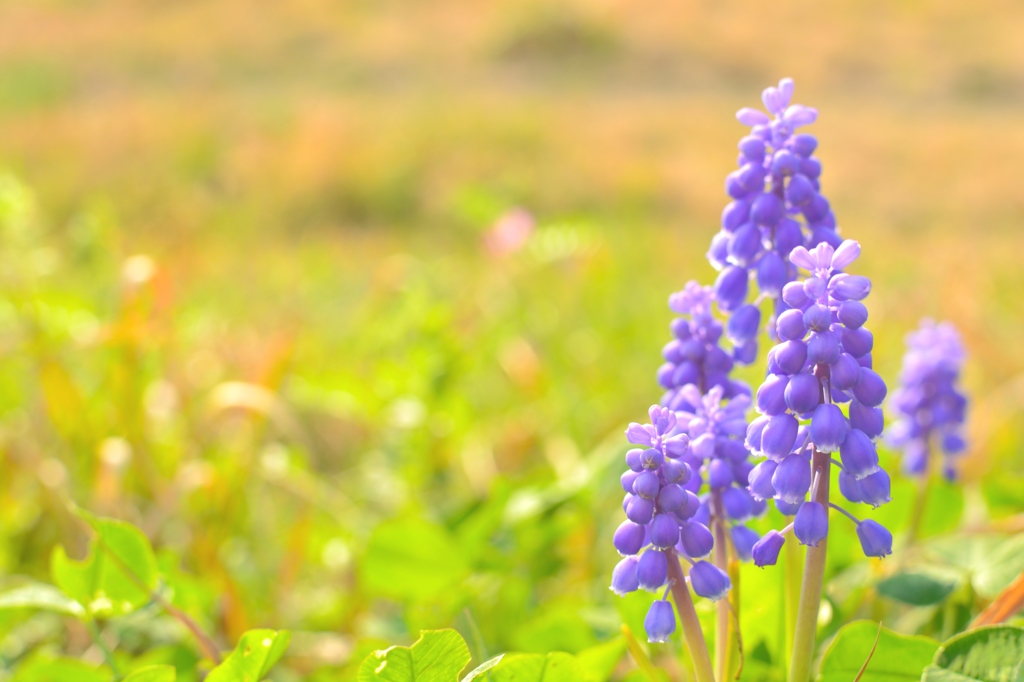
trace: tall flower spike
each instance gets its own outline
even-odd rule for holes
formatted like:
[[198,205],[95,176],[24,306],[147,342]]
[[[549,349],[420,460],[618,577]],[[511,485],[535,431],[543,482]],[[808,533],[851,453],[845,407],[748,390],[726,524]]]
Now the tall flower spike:
[[[776,320],[780,343],[768,352],[769,374],[757,393],[756,409],[763,415],[749,425],[746,444],[767,459],[753,469],[748,480],[750,493],[759,498],[773,497],[782,513],[795,516],[795,534],[802,544],[816,546],[827,534],[827,501],[815,501],[811,488],[813,455],[824,461],[837,452],[841,460],[840,493],[849,501],[879,505],[889,500],[889,476],[880,469],[874,439],[881,433],[880,405],[886,394],[885,384],[871,368],[872,334],[864,327],[868,310],[860,301],[871,290],[868,278],[840,272],[859,256],[860,246],[848,239],[835,249],[825,241],[810,250],[798,245],[789,256],[792,262],[809,273],[805,280],[787,283],[783,295],[792,307]],[[814,475],[825,481],[829,472],[814,468]],[[779,539],[773,536],[765,542],[775,545]],[[755,557],[767,550],[755,546]],[[849,404],[846,415],[840,405]]]
[[[872,368],[873,335],[864,327],[868,310],[861,302],[872,290],[868,278],[843,272],[861,254],[859,244],[847,239],[835,247],[825,240],[810,249],[798,245],[790,252],[790,262],[807,273],[806,278],[785,284],[782,295],[786,309],[775,322],[779,343],[768,352],[768,376],[758,391],[756,406],[762,416],[749,425],[746,445],[776,464],[769,482],[761,471],[748,479],[752,493],[764,498],[774,490],[775,505],[783,514],[795,516],[791,527],[799,542],[808,545],[790,662],[790,680],[802,682],[809,677],[815,642],[818,607],[821,601],[829,526],[829,507],[845,513],[855,522],[865,555],[883,557],[891,551],[891,534],[874,521],[860,521],[830,501],[830,471],[836,451],[841,459],[840,492],[849,502],[865,502],[875,506],[889,501],[889,476],[879,468],[874,441],[882,432],[881,404],[886,395],[886,385]],[[751,549],[758,565],[774,564],[783,543],[782,534],[768,534]]]
[[821,162],[813,156],[818,141],[811,135],[797,133],[797,129],[814,122],[817,117],[816,109],[790,103],[794,90],[793,80],[786,78],[763,92],[762,100],[770,115],[751,108],[740,109],[736,119],[752,129],[739,143],[738,169],[726,177],[725,190],[732,200],[723,210],[720,231],[712,240],[708,258],[720,272],[714,287],[725,310],[738,309],[744,305],[750,274],[754,275],[761,294],[774,299],[774,313],[768,324],[770,333],[774,334],[776,318],[789,307],[781,297],[783,286],[796,278],[796,270],[788,257],[795,246],[813,247],[822,241],[836,247],[841,241],[836,230],[836,221],[828,201],[820,191]]
[[903,451],[903,471],[914,476],[927,476],[933,453],[944,458],[943,472],[950,480],[957,474],[953,461],[967,449],[963,431],[966,413],[967,400],[958,385],[965,354],[958,332],[951,323],[936,323],[926,318],[917,330],[907,335],[907,347],[900,376],[900,387],[893,393],[891,404],[897,417],[888,435],[888,442]]

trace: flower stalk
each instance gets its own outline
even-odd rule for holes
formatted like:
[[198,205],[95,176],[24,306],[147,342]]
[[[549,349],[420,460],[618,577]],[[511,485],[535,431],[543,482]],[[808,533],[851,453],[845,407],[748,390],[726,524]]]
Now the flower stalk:
[[683,632],[683,637],[693,662],[696,682],[716,682],[708,650],[697,614],[678,558],[673,549],[667,551],[668,557],[669,579],[671,583],[671,591]]

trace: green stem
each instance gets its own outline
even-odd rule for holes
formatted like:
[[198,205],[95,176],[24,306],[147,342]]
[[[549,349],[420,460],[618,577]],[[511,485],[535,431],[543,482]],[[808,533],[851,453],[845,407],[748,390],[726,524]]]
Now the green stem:
[[[718,680],[726,680],[729,676],[731,664],[730,655],[732,650],[731,623],[731,617],[728,598],[722,598],[716,604],[715,653],[715,675]],[[728,574],[728,555],[724,525],[723,507],[721,497],[721,491],[715,490],[711,494],[712,508],[712,525],[714,532],[714,545],[713,564],[724,572]]]
[[122,676],[115,662],[112,652],[103,641],[100,632],[94,620],[88,619],[84,621],[93,641],[103,654],[107,664],[111,668],[115,680],[120,680]]
[[919,538],[925,515],[925,511],[927,500],[932,483],[931,467],[928,467],[923,476],[915,482],[915,491],[912,503],[911,517],[905,547],[911,547]]
[[[783,587],[784,599],[784,651],[789,652],[793,651],[797,617],[799,609],[800,590],[802,585],[803,559],[803,553],[797,541],[792,537],[784,545],[784,583]],[[787,666],[789,661],[784,661]]]
[[673,597],[680,620],[684,638],[694,664],[696,682],[715,682],[715,678],[712,668],[710,657],[698,617],[678,558],[673,548],[667,551],[669,578]]
[[[827,544],[827,536],[815,547],[808,546],[801,589],[788,678],[789,682],[808,682],[815,650],[815,641],[819,609],[823,591]],[[818,483],[814,500],[824,506],[827,516],[829,512],[829,493],[831,457],[826,453],[821,453],[815,448],[812,458],[812,480],[817,477]]]

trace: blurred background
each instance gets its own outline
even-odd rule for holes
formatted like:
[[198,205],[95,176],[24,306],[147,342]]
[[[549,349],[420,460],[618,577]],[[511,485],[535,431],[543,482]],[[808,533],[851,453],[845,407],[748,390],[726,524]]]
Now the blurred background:
[[[1018,421],[1024,402],[1024,267],[1024,134],[1024,6],[1017,2],[809,1],[562,2],[361,0],[287,3],[43,0],[0,3],[0,439],[0,573],[45,579],[56,543],[81,553],[87,540],[66,511],[65,500],[139,524],[158,547],[176,601],[228,646],[250,626],[290,627],[296,634],[278,679],[344,679],[367,651],[387,643],[409,643],[420,628],[456,626],[478,659],[503,650],[576,652],[615,635],[623,618],[637,630],[650,597],[613,598],[606,588],[615,556],[609,537],[620,520],[622,429],[661,397],[654,376],[668,332],[667,296],[693,278],[710,284],[715,274],[703,257],[727,200],[722,186],[745,130],[732,115],[785,75],[797,80],[795,101],[817,107],[823,183],[844,235],[862,242],[859,270],[876,282],[869,304],[877,370],[894,385],[907,333],[926,315],[957,323],[967,343],[972,450],[963,468],[964,488],[947,488],[932,533],[971,523],[1014,523],[1024,507],[1024,458]],[[0,615],[4,664],[48,651],[89,652],[88,636],[51,616]],[[756,571],[743,595],[753,673],[779,656],[778,573]],[[187,666],[197,650],[174,625],[149,612],[124,627],[121,648]],[[898,527],[910,503],[897,496],[878,516]],[[844,619],[857,614],[856,597],[829,595]],[[856,546],[830,556],[837,576],[856,558]]]

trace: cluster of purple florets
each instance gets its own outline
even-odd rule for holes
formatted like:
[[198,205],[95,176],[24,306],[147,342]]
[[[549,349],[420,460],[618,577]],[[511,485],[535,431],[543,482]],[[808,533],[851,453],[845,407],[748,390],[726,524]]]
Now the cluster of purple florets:
[[966,398],[957,385],[965,355],[959,335],[951,323],[938,324],[925,319],[919,329],[907,336],[907,348],[900,376],[901,386],[893,394],[891,403],[899,417],[890,430],[889,437],[891,444],[903,450],[903,468],[909,475],[926,476],[933,449],[942,453],[944,460],[943,472],[948,479],[954,479],[956,471],[952,461],[967,449],[963,433],[967,402]]
[[820,191],[821,162],[812,155],[817,147],[816,137],[795,133],[797,129],[816,120],[817,110],[797,104],[789,105],[795,87],[792,79],[783,79],[777,87],[769,87],[763,92],[762,99],[770,115],[756,109],[744,108],[737,113],[737,119],[752,130],[739,143],[738,169],[726,178],[726,191],[733,200],[723,210],[720,232],[713,238],[707,257],[720,272],[715,283],[716,298],[724,311],[735,311],[752,307],[747,301],[750,272],[754,271],[761,294],[776,299],[776,313],[781,312],[780,295],[785,284],[795,279],[796,271],[788,257],[793,248],[826,242],[836,248],[841,241],[836,231],[836,221],[828,201]]
[[[651,423],[643,425],[632,422],[626,432],[628,442],[640,446],[627,451],[626,460],[629,469],[621,478],[626,495],[622,504],[627,518],[616,530],[613,540],[615,548],[623,557],[613,572],[611,590],[620,595],[640,589],[656,591],[668,585],[668,562],[677,560],[676,551],[692,562],[690,584],[698,595],[717,600],[726,594],[731,586],[728,576],[712,564],[700,559],[711,553],[713,538],[706,524],[695,518],[703,506],[692,488],[700,488],[700,479],[691,464],[700,466],[690,453],[691,442],[672,409],[655,405],[649,411]],[[674,631],[675,621],[671,608],[664,610],[664,596],[652,606],[648,619],[651,623],[647,630],[650,641],[664,641]]]
[[[756,409],[761,415],[750,424],[745,443],[752,451],[767,457],[749,473],[750,492],[758,499],[773,498],[779,511],[795,517],[791,529],[802,544],[815,546],[828,534],[828,514],[824,505],[814,500],[816,482],[812,476],[811,458],[813,450],[823,453],[839,453],[841,470],[839,476],[840,493],[850,502],[862,502],[875,506],[889,502],[889,476],[879,467],[875,441],[883,431],[882,403],[888,391],[884,382],[872,368],[873,336],[864,326],[869,313],[862,302],[872,287],[868,278],[841,272],[859,256],[860,246],[848,239],[836,249],[824,241],[811,250],[797,246],[790,255],[791,262],[810,273],[806,280],[787,283],[782,298],[788,309],[777,317],[776,332],[780,341],[768,354],[768,376],[757,392]],[[891,553],[891,534],[873,521],[857,522],[862,545],[867,556],[884,556]],[[783,541],[781,534],[772,530],[752,548],[756,565],[774,564]],[[841,404],[849,404],[844,415]]]
[[[725,325],[714,316],[715,295],[712,289],[691,280],[683,290],[670,295],[668,307],[680,316],[671,322],[672,339],[663,348],[664,363],[658,370],[657,377],[659,384],[668,391],[667,399],[684,386],[695,385],[706,391],[718,386],[726,399],[750,391],[746,385],[730,378],[730,374],[736,363],[749,364],[756,355],[756,341],[761,313],[753,306],[745,306],[731,315]],[[727,351],[720,345],[724,335],[733,345],[732,353]]]
[[[828,534],[828,511],[814,499],[818,483],[812,476],[812,453],[838,453],[841,460],[839,487],[846,500],[878,506],[889,500],[889,477],[879,466],[874,443],[883,430],[882,404],[887,386],[872,368],[873,335],[864,327],[868,311],[861,302],[871,290],[869,279],[842,272],[859,256],[859,244],[839,238],[830,204],[820,191],[821,163],[813,156],[818,140],[795,130],[816,120],[816,109],[790,104],[794,81],[784,78],[778,86],[765,89],[762,98],[769,114],[745,107],[736,116],[751,131],[739,144],[739,169],[728,176],[725,189],[732,200],[722,213],[721,230],[714,238],[707,256],[719,273],[713,288],[692,282],[670,298],[670,308],[681,316],[672,321],[673,339],[665,346],[657,380],[666,391],[659,405],[650,409],[651,424],[630,424],[626,438],[638,447],[627,452],[628,471],[623,475],[625,521],[616,531],[613,543],[623,558],[613,571],[612,590],[621,595],[638,589],[659,590],[669,583],[668,562],[679,556],[690,561],[689,583],[697,594],[717,601],[731,589],[727,573],[704,559],[714,549],[714,529],[727,522],[736,556],[762,566],[774,563],[790,529],[803,544],[816,545]],[[760,302],[766,297],[774,300],[768,332],[779,343],[768,353],[768,376],[752,402],[750,388],[729,376],[734,366],[755,361],[761,320]],[[892,535],[873,520],[859,521],[840,507],[831,505],[854,520],[865,554],[880,557],[891,553]],[[665,641],[675,628],[675,617],[666,593],[651,606],[644,624],[650,641]],[[782,532],[772,530],[762,538],[743,523],[764,513],[769,497],[784,514],[796,517]],[[745,415],[754,401],[760,415],[748,428]],[[750,278],[755,279],[761,295],[750,302]],[[755,467],[749,460],[751,451],[767,458]],[[727,317],[724,324],[715,316],[714,306]],[[800,282],[800,268],[810,275]]]

